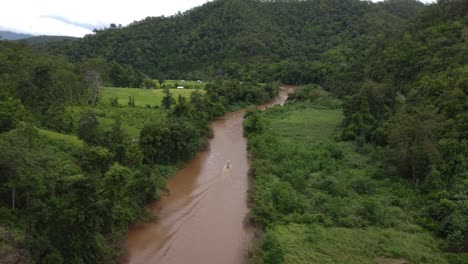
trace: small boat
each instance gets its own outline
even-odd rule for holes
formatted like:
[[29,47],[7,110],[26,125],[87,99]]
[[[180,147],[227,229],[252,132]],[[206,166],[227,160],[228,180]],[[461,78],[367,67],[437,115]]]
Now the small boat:
[[230,160],[228,160],[226,165],[226,169],[227,167],[229,169],[231,165],[231,164]]

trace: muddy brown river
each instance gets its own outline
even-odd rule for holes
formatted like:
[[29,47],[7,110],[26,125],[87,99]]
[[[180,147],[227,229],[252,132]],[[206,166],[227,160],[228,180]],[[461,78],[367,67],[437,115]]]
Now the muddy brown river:
[[[248,174],[249,164],[246,147],[247,142],[243,135],[242,123],[245,110],[240,110],[235,112],[227,113],[222,119],[212,122],[211,127],[215,135],[209,142],[209,147],[204,151],[200,152],[175,175],[168,180],[169,195],[165,196],[159,201],[148,206],[151,211],[157,215],[157,221],[140,226],[135,226],[130,229],[125,246],[127,251],[124,263],[141,264],[145,263],[168,264],[241,264],[246,262],[246,256],[251,238],[253,229],[246,224],[246,218],[249,211],[247,200],[248,196],[249,182]],[[293,87],[282,87],[277,99],[258,107],[263,108],[277,104],[283,105],[287,98],[289,93],[293,91]],[[232,165],[227,166],[228,159]]]

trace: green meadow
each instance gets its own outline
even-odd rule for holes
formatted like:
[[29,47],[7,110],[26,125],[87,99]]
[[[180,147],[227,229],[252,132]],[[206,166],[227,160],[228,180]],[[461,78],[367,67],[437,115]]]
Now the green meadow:
[[78,138],[77,136],[64,134],[57,132],[49,130],[43,129],[38,129],[38,133],[52,141],[56,141],[75,148],[79,148],[83,147],[83,141]]
[[285,112],[271,118],[270,126],[271,130],[275,131],[275,135],[285,144],[295,144],[295,142],[299,142],[302,144],[310,144],[323,139],[331,138],[337,127],[343,117],[342,111],[334,109],[324,109],[308,108],[306,109],[298,109]]
[[[109,101],[113,98],[118,98],[119,105],[127,105],[130,97],[134,98],[136,106],[144,106],[149,105],[153,107],[156,106],[160,106],[162,99],[165,95],[163,89],[152,89],[130,88],[103,87],[101,89],[103,100]],[[185,97],[189,97],[193,91],[199,91],[204,92],[203,90],[191,89],[169,89],[175,99],[180,95]]]
[[360,264],[393,264],[410,263],[442,264],[448,263],[441,254],[435,253],[438,251],[435,239],[428,233],[417,234],[388,229],[373,228],[361,229],[340,228],[340,227],[325,228],[317,225],[289,224],[290,225],[278,226],[274,231],[278,238],[278,241],[286,254],[284,260],[284,264],[308,263],[332,264],[337,263]]

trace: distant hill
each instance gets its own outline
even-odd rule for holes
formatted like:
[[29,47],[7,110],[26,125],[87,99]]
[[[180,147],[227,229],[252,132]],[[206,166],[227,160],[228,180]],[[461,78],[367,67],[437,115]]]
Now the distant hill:
[[[300,76],[299,69],[310,68],[309,72],[314,70],[309,62],[326,57],[340,65],[346,62],[335,59],[354,50],[360,50],[379,35],[402,27],[404,20],[416,14],[424,5],[414,0],[393,0],[380,4],[358,0],[339,0],[275,1],[241,0],[215,0],[186,12],[168,17],[150,17],[122,28],[113,27],[97,31],[78,41],[63,43],[57,42],[43,48],[53,54],[62,54],[78,62],[87,58],[99,57],[125,65],[129,65],[153,78],[184,78],[188,79],[209,78],[214,76],[265,81],[269,78],[278,79],[288,83],[293,82],[304,83],[314,81],[306,76]],[[301,64],[292,66],[291,60]],[[289,76],[280,76],[285,72],[290,72]],[[409,11],[405,11],[409,5]]]
[[54,36],[40,35],[42,36],[37,36],[29,37],[21,40],[28,42],[26,43],[33,45],[37,45],[49,43],[54,42],[69,41],[73,41],[78,40],[81,38],[66,36]]
[[0,31],[0,39],[7,40],[17,40],[33,37],[35,36],[30,34],[17,33],[10,31]]

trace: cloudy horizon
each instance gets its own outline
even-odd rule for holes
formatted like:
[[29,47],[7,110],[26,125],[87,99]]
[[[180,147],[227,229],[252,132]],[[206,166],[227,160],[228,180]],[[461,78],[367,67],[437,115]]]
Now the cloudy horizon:
[[[163,16],[168,16],[185,11],[209,2],[209,0],[175,0],[167,1],[155,0],[151,1],[145,0],[120,1],[112,0],[103,0],[99,1],[93,0],[70,1],[58,0],[45,0],[41,1],[33,0],[16,0],[1,4],[3,12],[0,18],[0,30],[4,30],[35,35],[56,35],[82,37],[87,34],[91,34],[93,29],[100,29],[108,26],[112,23],[125,26],[135,21],[141,20],[147,17]],[[424,0],[425,3],[434,2],[430,0]]]

